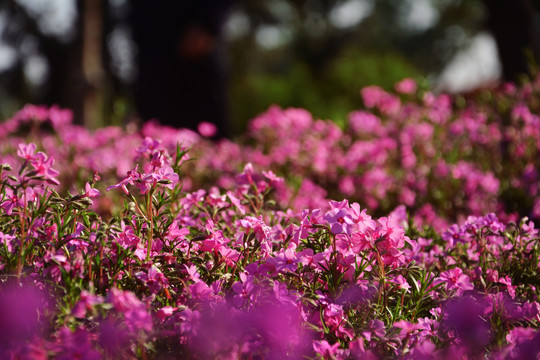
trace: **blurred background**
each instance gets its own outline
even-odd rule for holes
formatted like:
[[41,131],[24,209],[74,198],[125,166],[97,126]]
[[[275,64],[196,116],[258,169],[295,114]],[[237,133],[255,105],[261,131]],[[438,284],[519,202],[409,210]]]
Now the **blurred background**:
[[360,87],[374,84],[390,90],[397,80],[410,77],[437,91],[470,92],[480,87],[494,86],[505,80],[518,82],[533,72],[540,53],[540,0],[200,0],[196,1],[100,0],[0,0],[0,118],[5,119],[26,103],[57,105],[73,109],[76,122],[94,128],[111,124],[120,125],[133,118],[143,121],[154,118],[173,126],[195,128],[201,120],[218,124],[219,136],[229,136],[241,133],[250,119],[273,104],[307,108],[315,117],[343,122],[349,112],[362,106],[359,94]]

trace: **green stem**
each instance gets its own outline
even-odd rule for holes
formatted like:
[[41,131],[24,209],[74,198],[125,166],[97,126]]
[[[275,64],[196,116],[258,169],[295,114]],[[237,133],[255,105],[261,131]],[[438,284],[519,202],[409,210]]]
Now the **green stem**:
[[153,189],[149,191],[147,201],[147,220],[148,220],[150,224],[150,228],[149,233],[147,244],[147,258],[146,256],[147,263],[150,259],[150,256],[152,247],[153,235],[153,212],[152,205]]
[[18,210],[21,227],[20,241],[19,252],[17,260],[17,265],[16,272],[17,278],[19,281],[22,273],[22,269],[24,265],[24,261],[23,257],[24,253],[24,248],[26,237],[26,229],[25,225],[26,215],[26,192],[23,187],[23,212],[21,215],[20,208]]

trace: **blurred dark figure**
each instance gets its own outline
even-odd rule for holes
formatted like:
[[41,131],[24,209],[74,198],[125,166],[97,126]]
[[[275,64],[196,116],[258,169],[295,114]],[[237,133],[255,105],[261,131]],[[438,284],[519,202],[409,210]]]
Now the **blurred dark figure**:
[[235,0],[197,0],[193,1],[147,0],[133,0],[131,4],[132,8],[131,20],[134,40],[138,48],[138,78],[135,99],[139,114],[143,120],[158,119],[161,124],[177,127],[188,128],[196,130],[199,123],[208,122],[215,124],[218,129],[217,137],[228,137],[229,133],[226,87],[226,68],[224,63],[223,42],[221,36],[222,28],[227,15]]
[[526,75],[533,76],[530,62],[532,59],[526,55],[528,50],[538,64],[540,60],[540,0],[517,0],[513,1],[503,0],[482,0],[488,11],[488,25],[495,38],[502,65],[503,77],[505,81],[519,82],[522,76]]

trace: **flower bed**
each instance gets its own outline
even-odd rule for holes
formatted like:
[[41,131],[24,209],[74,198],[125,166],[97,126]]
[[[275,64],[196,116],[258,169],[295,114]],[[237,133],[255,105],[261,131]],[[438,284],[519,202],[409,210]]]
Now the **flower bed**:
[[540,353],[538,289],[539,235],[533,221],[540,216],[538,192],[538,83],[487,94],[491,97],[473,101],[419,91],[409,80],[397,85],[398,96],[372,86],[361,91],[367,110],[353,112],[345,129],[329,121],[314,120],[306,110],[272,108],[254,120],[243,140],[212,142],[199,134],[147,124],[140,131],[110,127],[91,133],[73,124],[68,110],[28,106],[0,125],[1,194],[0,207],[0,358],[58,359],[141,358],[247,359],[358,358],[515,358]]

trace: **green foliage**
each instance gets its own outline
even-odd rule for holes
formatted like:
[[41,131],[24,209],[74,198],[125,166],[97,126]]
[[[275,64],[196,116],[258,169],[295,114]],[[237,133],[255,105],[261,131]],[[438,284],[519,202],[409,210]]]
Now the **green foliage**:
[[358,108],[362,105],[358,90],[367,85],[377,84],[390,91],[396,82],[406,77],[422,77],[421,71],[399,53],[390,51],[379,53],[371,51],[364,52],[358,48],[351,46],[330,62],[327,67],[313,72],[306,63],[296,62],[286,69],[262,69],[249,74],[240,75],[232,80],[230,88],[230,100],[233,124],[237,132],[245,128],[247,121],[274,103],[284,107],[301,107],[310,109],[315,118],[330,119],[341,125],[345,124],[350,109]]

